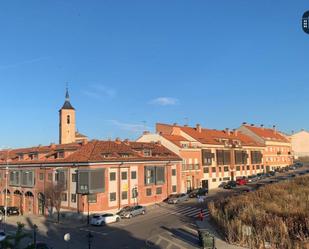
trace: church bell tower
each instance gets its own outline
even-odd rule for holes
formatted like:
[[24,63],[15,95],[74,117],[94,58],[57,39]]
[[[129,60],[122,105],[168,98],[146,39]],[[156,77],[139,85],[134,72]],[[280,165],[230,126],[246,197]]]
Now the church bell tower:
[[66,90],[65,100],[64,104],[60,110],[59,111],[59,143],[61,144],[65,144],[72,143],[76,141],[75,134],[76,130],[75,117],[75,110],[73,106],[71,105],[70,100],[68,89],[68,88]]

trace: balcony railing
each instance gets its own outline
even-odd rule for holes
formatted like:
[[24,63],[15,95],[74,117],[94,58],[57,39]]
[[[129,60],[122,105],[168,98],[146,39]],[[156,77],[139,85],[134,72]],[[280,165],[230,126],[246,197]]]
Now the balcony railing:
[[183,171],[198,170],[200,169],[200,165],[198,164],[182,164],[182,169]]

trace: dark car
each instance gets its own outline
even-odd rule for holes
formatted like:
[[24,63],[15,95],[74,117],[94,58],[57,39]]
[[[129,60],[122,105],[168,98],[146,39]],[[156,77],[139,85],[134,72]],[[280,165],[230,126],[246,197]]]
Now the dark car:
[[206,188],[199,188],[197,189],[196,189],[190,192],[189,195],[190,198],[194,198],[198,196],[204,196],[208,194],[208,189]]
[[[19,215],[20,214],[19,209],[18,207],[7,207],[7,216],[15,215]],[[3,215],[5,215],[5,208],[4,206],[0,206],[0,213]]]
[[225,189],[231,189],[236,187],[237,185],[238,184],[234,181],[228,181],[226,185],[222,187]]
[[38,242],[37,241],[36,246],[35,248],[34,244],[29,244],[28,247],[25,248],[29,248],[44,249],[52,249],[52,247],[51,247],[45,243],[43,242]]

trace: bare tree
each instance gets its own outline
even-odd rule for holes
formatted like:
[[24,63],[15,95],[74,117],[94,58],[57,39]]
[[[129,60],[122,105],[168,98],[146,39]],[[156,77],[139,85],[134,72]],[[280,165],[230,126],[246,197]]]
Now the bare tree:
[[57,214],[57,221],[59,224],[60,217],[60,213],[62,197],[62,193],[66,190],[65,185],[63,182],[59,181],[49,185],[45,190],[46,202],[46,206],[52,210],[52,212],[55,207]]

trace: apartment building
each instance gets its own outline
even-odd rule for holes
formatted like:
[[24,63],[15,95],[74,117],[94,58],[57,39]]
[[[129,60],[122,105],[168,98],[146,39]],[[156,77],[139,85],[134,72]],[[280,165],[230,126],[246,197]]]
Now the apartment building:
[[265,146],[263,162],[266,167],[266,171],[273,170],[292,164],[293,162],[292,148],[291,141],[281,132],[276,129],[276,126],[273,126],[273,128],[267,128],[262,125],[258,127],[253,124],[250,125],[244,122],[238,130],[243,133],[250,137],[254,140],[264,145]]
[[305,130],[301,130],[301,131],[294,133],[293,134],[289,136],[290,142],[291,140],[292,151],[293,157],[296,159],[298,159],[302,157],[309,157],[309,132]]
[[[263,158],[264,145],[239,131],[226,129],[222,130],[209,129],[203,128],[198,124],[194,127],[182,126],[175,124],[171,125],[158,123],[156,127],[157,134],[145,134],[137,140],[140,141],[158,141],[181,157],[183,161],[182,172],[181,174],[183,190],[189,190],[191,186],[194,188],[202,186],[212,188],[216,188],[224,181],[235,179],[239,177],[260,173],[264,171]],[[189,166],[193,164],[197,166]]]
[[0,151],[0,205],[17,206],[25,214],[48,214],[46,193],[57,183],[64,186],[61,196],[61,208],[68,211],[84,213],[88,211],[88,204],[90,212],[102,212],[108,210],[117,210],[124,206],[136,204],[148,205],[164,200],[169,194],[181,191],[180,173],[181,169],[181,160],[177,155],[158,143],[144,143],[125,141],[101,141],[96,140],[88,142],[54,145],[4,151]]

